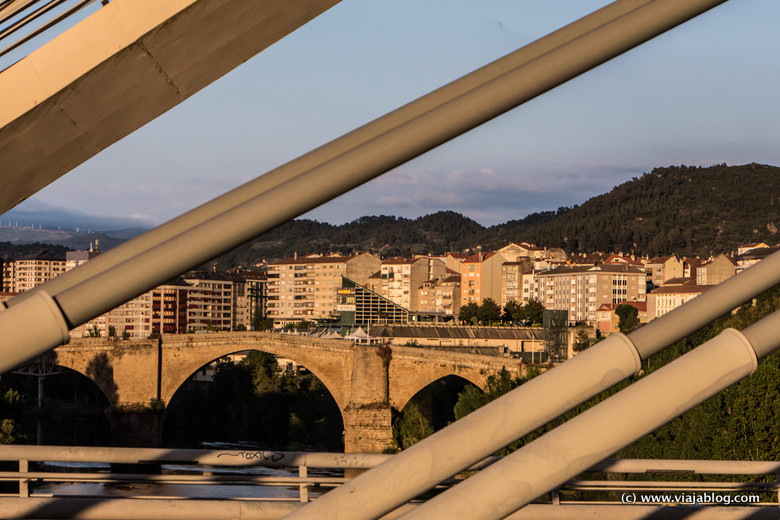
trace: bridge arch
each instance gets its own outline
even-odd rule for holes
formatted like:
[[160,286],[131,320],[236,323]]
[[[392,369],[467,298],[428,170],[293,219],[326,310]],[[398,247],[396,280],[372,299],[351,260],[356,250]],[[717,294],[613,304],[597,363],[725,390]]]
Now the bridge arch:
[[[161,398],[168,404],[176,391],[194,374],[204,366],[225,356],[251,350],[257,350],[293,360],[305,367],[322,382],[336,402],[340,410],[346,408],[349,401],[349,385],[351,373],[351,350],[336,342],[324,340],[301,341],[301,337],[287,338],[282,335],[274,335],[263,333],[240,333],[222,334],[217,333],[205,335],[164,336],[162,352]],[[334,350],[341,355],[333,356]]]
[[115,346],[116,342],[109,338],[85,338],[74,341],[68,345],[59,347],[45,355],[45,361],[74,371],[86,377],[96,385],[107,399],[109,405],[114,406],[122,402],[115,376],[115,365],[117,361]]
[[389,368],[390,405],[400,411],[420,391],[429,385],[447,376],[457,376],[473,384],[484,391],[489,376],[505,368],[514,376],[523,376],[526,369],[519,360],[498,357],[486,362],[484,356],[471,354],[410,347],[394,347]]

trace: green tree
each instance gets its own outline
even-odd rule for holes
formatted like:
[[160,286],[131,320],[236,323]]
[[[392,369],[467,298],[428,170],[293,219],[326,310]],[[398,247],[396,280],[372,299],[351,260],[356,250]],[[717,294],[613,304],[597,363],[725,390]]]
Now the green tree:
[[23,443],[26,439],[21,430],[19,422],[23,410],[24,400],[21,394],[16,390],[7,386],[0,379],[0,444],[10,444]]
[[501,317],[501,307],[491,298],[486,298],[478,308],[477,315],[478,320],[484,325],[489,325],[494,322],[499,321]]
[[587,330],[585,327],[579,326],[577,331],[573,345],[573,350],[576,352],[581,352],[585,350],[591,346],[592,342]]
[[[755,373],[709,399],[631,445],[616,455],[621,458],[658,458],[748,460],[777,460],[780,455],[780,391],[780,351],[776,351],[759,362]],[[650,373],[730,327],[740,330],[780,308],[780,285],[755,299],[754,303],[744,305],[734,313],[721,318],[703,329],[678,342],[649,359],[645,374]]]
[[260,394],[280,391],[283,385],[281,369],[274,355],[269,353],[254,350],[249,352],[245,358],[240,363],[249,370],[256,393]]
[[462,391],[454,408],[456,420],[461,418],[482,406],[508,392],[519,385],[527,379],[523,378],[513,378],[506,368],[502,367],[500,371],[489,376],[486,381],[486,389],[484,393],[471,384]]
[[523,318],[535,324],[541,324],[542,320],[543,312],[545,309],[544,305],[539,300],[532,298],[527,301],[523,306]]
[[472,318],[476,318],[478,313],[479,307],[475,302],[470,302],[465,305],[460,307],[458,319],[462,322],[468,323],[472,322]]
[[616,315],[618,315],[619,319],[618,328],[621,333],[627,334],[634,330],[638,327],[638,310],[636,307],[626,304],[620,304],[615,310]]
[[502,317],[502,321],[507,323],[521,321],[522,319],[522,304],[516,300],[509,300],[504,307]]
[[430,421],[426,415],[422,413],[418,406],[414,403],[409,403],[405,408],[403,415],[399,422],[396,441],[401,449],[405,449],[425,438],[433,433],[433,427]]

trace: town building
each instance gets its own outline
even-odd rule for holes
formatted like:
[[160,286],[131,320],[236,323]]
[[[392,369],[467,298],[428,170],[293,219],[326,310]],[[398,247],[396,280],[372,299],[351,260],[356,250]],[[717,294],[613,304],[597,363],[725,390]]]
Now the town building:
[[445,262],[437,258],[427,257],[417,257],[415,258],[394,258],[383,260],[380,267],[378,279],[375,273],[371,278],[371,286],[374,291],[401,306],[413,312],[418,312],[422,310],[420,303],[420,289],[426,282],[444,279],[447,274]]
[[3,285],[1,289],[5,292],[22,292],[27,291],[65,272],[66,268],[66,259],[46,255],[27,255],[12,261],[4,262],[2,276]]
[[662,256],[649,259],[644,262],[644,267],[647,274],[647,282],[655,287],[663,286],[666,281],[670,279],[683,277],[683,262],[679,260],[674,256]]
[[629,302],[611,303],[603,303],[596,311],[595,327],[602,333],[619,332],[619,317],[615,311],[619,306],[624,304],[632,306],[637,309],[637,317],[638,323],[643,324],[648,322],[648,313],[647,311],[648,305],[646,301],[627,301]]
[[464,306],[470,303],[480,304],[485,299],[490,298],[496,301],[500,300],[501,290],[501,266],[508,260],[502,255],[495,252],[482,253],[478,252],[462,262],[460,306]]
[[234,282],[222,273],[198,271],[192,271],[182,276],[183,280],[190,285],[188,296],[188,331],[212,330],[217,331],[229,331],[234,329],[235,298]]
[[66,251],[66,258],[65,270],[68,271],[102,254],[103,253],[90,247],[90,250],[82,251]]
[[736,273],[736,265],[734,261],[722,254],[721,254],[708,261],[701,264],[696,271],[696,281],[697,285],[716,285],[732,276]]
[[750,243],[744,244],[738,247],[737,251],[737,255],[742,255],[750,251],[771,247],[768,244],[761,242],[757,243]]
[[449,276],[443,279],[435,279],[424,282],[418,289],[418,304],[419,312],[435,316],[450,317],[454,317],[458,315],[460,307],[460,284],[461,276],[448,270]]
[[780,250],[780,246],[769,247],[762,243],[757,247],[746,250],[742,246],[739,251],[744,251],[735,258],[737,266],[735,270],[738,273],[751,266],[768,256],[779,250]]
[[687,283],[682,285],[668,285],[657,288],[651,291],[647,296],[647,315],[649,320],[662,316],[696,297],[712,287],[709,285],[700,285]]
[[568,311],[569,323],[580,322],[595,323],[597,309],[606,303],[617,303],[625,301],[644,301],[646,292],[645,271],[637,266],[629,265],[602,264],[594,266],[563,266],[536,275],[546,309]]
[[434,258],[440,260],[444,263],[447,270],[457,273],[461,273],[461,266],[462,262],[468,258],[468,255],[460,253],[449,252],[444,255],[440,256],[429,256],[429,258]]
[[534,297],[534,291],[535,281],[533,265],[529,258],[525,257],[513,262],[504,262],[501,267],[501,295],[497,303],[502,306],[513,300],[522,303]]
[[267,315],[267,307],[266,309],[268,277],[266,271],[246,270],[237,270],[232,273],[241,277],[245,286],[245,290],[243,295],[237,297],[237,319],[236,326],[245,325],[248,331],[252,328],[252,324],[257,320],[265,319]]
[[267,315],[274,320],[274,325],[282,325],[303,321],[315,321],[336,319],[337,291],[342,287],[342,276],[361,284],[365,284],[369,277],[380,269],[381,261],[375,255],[365,253],[351,256],[311,256],[281,260],[268,265]]

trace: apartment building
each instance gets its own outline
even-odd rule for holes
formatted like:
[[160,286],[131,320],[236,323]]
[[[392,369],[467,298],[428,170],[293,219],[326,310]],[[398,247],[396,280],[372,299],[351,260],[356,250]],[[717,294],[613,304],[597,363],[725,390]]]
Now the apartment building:
[[491,298],[497,302],[501,296],[502,271],[501,266],[509,260],[504,256],[495,252],[480,253],[468,257],[462,264],[461,281],[461,292],[460,305],[464,306],[470,303],[480,304],[484,299]]
[[457,316],[460,308],[460,283],[461,277],[457,274],[452,274],[448,271],[449,276],[441,280],[437,279],[425,281],[418,289],[418,311],[422,313],[437,314],[445,316]]
[[162,334],[180,334],[189,332],[189,297],[191,286],[179,277],[157,287],[151,291],[151,332]]
[[[120,337],[126,336],[129,338],[146,339],[153,331],[152,323],[153,305],[153,299],[152,292],[147,292],[132,300],[108,312],[105,321],[109,327],[113,327],[114,334]],[[104,331],[102,335],[108,335],[108,331]]]
[[535,279],[533,275],[533,263],[527,258],[516,261],[503,263],[501,267],[502,271],[501,278],[501,298],[497,301],[501,306],[505,306],[508,302],[514,300],[521,303],[535,297],[534,296],[533,288],[535,284]]
[[541,248],[523,241],[521,244],[511,243],[499,249],[497,253],[502,255],[509,261],[516,261],[521,257],[529,258],[533,261],[548,260],[554,263],[566,261],[567,256],[563,249],[559,248]]
[[703,285],[688,283],[680,285],[668,285],[657,288],[648,293],[647,298],[647,316],[649,320],[662,316],[696,297],[712,287],[711,285]]
[[365,284],[369,277],[380,269],[381,260],[372,254],[359,254],[351,256],[322,256],[316,255],[282,260],[269,264],[268,269],[267,304],[267,315],[278,325],[302,321],[309,321],[330,319],[335,317],[337,301],[337,291],[342,287],[342,277],[348,278],[359,284]]
[[461,266],[462,262],[468,258],[467,254],[449,252],[444,255],[440,256],[429,256],[429,258],[434,258],[442,261],[445,265],[446,269],[455,273],[461,273]]
[[696,281],[697,285],[716,285],[734,275],[737,267],[734,261],[722,254],[721,254],[708,261],[701,264],[696,270]]
[[626,301],[644,301],[646,289],[645,274],[644,269],[631,265],[600,264],[595,266],[563,266],[536,275],[538,280],[543,303],[546,309],[568,311],[569,322],[585,321],[593,324],[596,319],[596,312],[604,303],[618,303]]
[[243,291],[240,287],[236,297],[236,327],[243,325],[249,330],[256,315],[262,318],[266,317],[267,286],[268,280],[267,273],[263,271],[247,270],[236,270],[232,274],[240,277],[244,285]]
[[655,257],[644,262],[644,266],[647,274],[647,281],[657,288],[662,285],[668,280],[683,277],[684,270],[682,261],[673,256],[664,256],[662,257]]
[[383,260],[380,267],[378,279],[375,274],[371,279],[370,284],[376,292],[397,304],[413,312],[418,312],[422,310],[420,299],[421,294],[420,289],[425,283],[444,279],[447,275],[446,264],[438,258],[419,256],[414,258],[394,258]]
[[182,279],[190,286],[188,296],[188,330],[196,332],[200,330],[221,330],[228,331],[233,330],[235,305],[234,294],[234,282],[223,274],[215,272],[194,271],[183,275]]
[[648,278],[648,282],[657,287],[662,285],[669,280],[683,277],[684,269],[683,262],[674,256],[661,256],[644,260],[643,262]]
[[102,251],[97,251],[91,248],[89,251],[67,251],[65,261],[66,259],[65,267],[67,271],[77,267],[82,264],[102,254]]
[[736,269],[736,273],[738,273],[763,259],[777,251],[780,250],[780,246],[769,247],[762,243],[759,246],[752,249],[744,250],[746,246],[741,247],[739,251],[745,251],[738,255],[735,259],[737,265]]
[[13,261],[4,262],[2,276],[3,283],[2,290],[5,292],[23,292],[31,289],[66,271],[66,260],[62,258],[56,258],[37,255],[28,255]]

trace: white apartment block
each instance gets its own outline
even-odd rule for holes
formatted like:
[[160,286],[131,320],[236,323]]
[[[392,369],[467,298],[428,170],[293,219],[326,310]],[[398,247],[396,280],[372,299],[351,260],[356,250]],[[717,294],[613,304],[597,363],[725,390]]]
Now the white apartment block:
[[596,322],[596,311],[603,303],[619,303],[625,301],[645,301],[646,278],[644,269],[633,266],[619,265],[602,265],[593,266],[572,266],[560,267],[537,275],[543,298],[542,302],[547,309],[568,311],[569,322],[583,321],[592,323]]
[[269,264],[268,269],[267,302],[267,315],[277,324],[328,319],[335,316],[337,302],[337,291],[342,285],[342,276],[364,285],[369,276],[379,270],[381,263],[380,259],[370,253],[351,256],[310,256],[283,260]]
[[664,315],[696,297],[712,287],[705,285],[690,285],[663,286],[655,289],[647,295],[647,319],[651,320]]
[[3,291],[10,292],[23,292],[31,289],[66,271],[66,261],[40,258],[31,256],[3,263],[3,271],[2,275],[3,285]]

